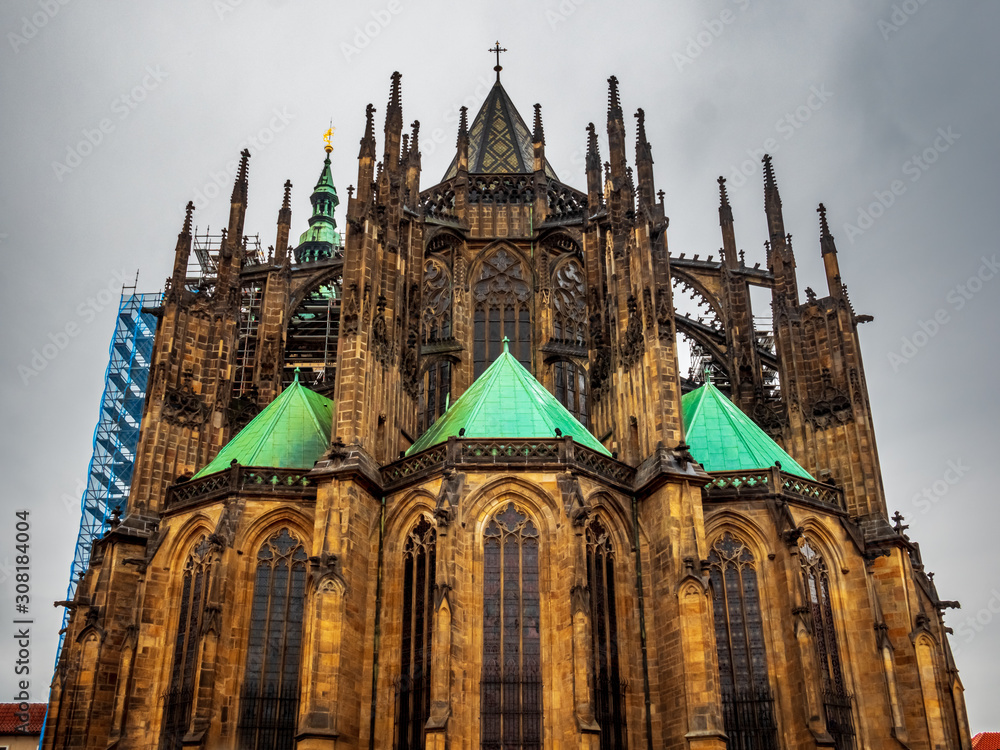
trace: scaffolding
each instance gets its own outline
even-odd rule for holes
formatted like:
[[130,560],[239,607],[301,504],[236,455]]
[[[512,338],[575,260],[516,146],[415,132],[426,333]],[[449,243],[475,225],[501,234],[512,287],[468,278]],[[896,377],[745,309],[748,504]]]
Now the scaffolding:
[[[86,484],[82,499],[80,524],[67,593],[67,601],[72,601],[79,581],[88,568],[92,546],[108,529],[109,521],[124,512],[130,488],[145,399],[157,319],[154,314],[142,308],[159,305],[162,297],[159,293],[136,294],[133,287],[123,289],[116,325],[110,348],[110,354]],[[56,656],[57,665],[70,613],[68,607],[64,614]]]

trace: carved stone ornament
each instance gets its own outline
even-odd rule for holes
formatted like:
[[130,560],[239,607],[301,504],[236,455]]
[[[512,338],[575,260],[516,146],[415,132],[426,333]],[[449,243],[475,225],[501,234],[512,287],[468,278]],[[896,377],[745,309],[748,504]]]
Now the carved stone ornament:
[[165,421],[183,427],[195,427],[204,423],[208,414],[208,410],[201,397],[192,391],[173,388],[169,388],[165,391],[162,409],[162,416]]
[[637,299],[632,295],[628,296],[628,320],[624,338],[620,347],[620,359],[625,369],[629,369],[641,360],[644,350],[644,339],[642,327],[642,321],[639,314]]
[[395,357],[395,346],[390,339],[384,313],[386,306],[385,296],[380,294],[377,302],[376,313],[372,326],[372,347],[376,360],[385,368],[392,364]]

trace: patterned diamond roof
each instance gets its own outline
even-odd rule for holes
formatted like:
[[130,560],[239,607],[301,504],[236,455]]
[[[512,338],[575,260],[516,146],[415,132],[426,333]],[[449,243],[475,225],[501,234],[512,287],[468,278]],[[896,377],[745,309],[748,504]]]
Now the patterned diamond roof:
[[312,468],[330,445],[333,413],[333,401],[299,384],[297,374],[295,381],[222,448],[213,461],[194,475],[197,478],[229,468],[234,459],[239,465],[275,468]]
[[682,396],[682,409],[686,440],[695,459],[708,471],[737,471],[769,468],[779,461],[784,472],[815,481],[813,477],[774,441],[751,419],[710,382]]
[[[520,174],[533,172],[534,153],[531,133],[498,79],[473,121],[469,131],[469,172],[489,174]],[[457,174],[457,154],[443,179],[448,180]],[[552,180],[558,179],[546,158],[544,166],[545,173]]]
[[406,452],[408,456],[445,441],[450,437],[458,436],[462,428],[466,438],[555,438],[557,429],[565,436],[571,436],[576,442],[605,455],[610,455],[609,451],[547,390],[510,354],[505,342],[503,352],[490,366]]

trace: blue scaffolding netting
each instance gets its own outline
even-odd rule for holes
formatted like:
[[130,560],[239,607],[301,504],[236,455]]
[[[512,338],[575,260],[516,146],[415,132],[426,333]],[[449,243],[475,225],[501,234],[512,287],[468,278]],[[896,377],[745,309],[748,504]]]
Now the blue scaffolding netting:
[[[154,314],[142,311],[144,306],[152,307],[160,303],[161,293],[136,294],[133,289],[123,291],[112,341],[97,425],[94,434],[93,451],[88,471],[87,485],[82,497],[80,526],[67,591],[67,600],[72,602],[80,579],[87,569],[93,543],[107,531],[109,521],[115,513],[124,514],[131,483],[149,374],[157,319]],[[57,665],[70,613],[68,607],[64,614],[56,656]]]

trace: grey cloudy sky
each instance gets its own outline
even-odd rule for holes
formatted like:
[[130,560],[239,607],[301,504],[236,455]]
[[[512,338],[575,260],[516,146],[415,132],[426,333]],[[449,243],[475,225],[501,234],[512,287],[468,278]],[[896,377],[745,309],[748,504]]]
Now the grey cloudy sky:
[[[996,545],[998,466],[997,325],[1000,318],[997,222],[999,7],[994,0],[874,0],[791,2],[754,0],[473,2],[463,1],[173,0],[169,3],[82,0],[9,0],[0,6],[0,150],[0,251],[3,257],[0,463],[5,477],[0,519],[0,633],[13,629],[13,513],[24,507],[33,513],[33,700],[44,700],[60,613],[50,603],[63,597],[79,518],[76,506],[87,467],[121,280],[139,272],[139,290],[157,291],[168,274],[186,200],[197,200],[199,227],[224,225],[234,159],[250,137],[254,139],[247,229],[271,245],[285,178],[293,180],[293,233],[303,232],[322,157],[321,134],[334,119],[334,175],[343,200],[357,176],[355,160],[367,102],[383,110],[392,70],[403,72],[404,119],[420,119],[425,188],[439,181],[453,155],[458,106],[477,109],[493,80],[490,46],[497,37],[505,47],[503,84],[526,119],[535,101],[543,103],[548,158],[562,180],[583,188],[585,125],[606,122],[606,78],[616,74],[627,111],[642,107],[669,216],[671,253],[719,253],[716,176],[728,176],[739,242],[750,262],[763,261],[766,235],[758,161],[765,148],[773,153],[788,229],[794,236],[800,283],[825,294],[814,207],[825,201],[839,249],[842,272],[858,313],[876,317],[861,333],[890,510],[904,513],[943,598],[962,600],[963,609],[947,613],[974,730],[1000,729],[995,713],[1000,671],[1000,545]],[[14,691],[12,640],[0,638],[0,701]],[[52,335],[66,344],[51,361],[35,358]]]

